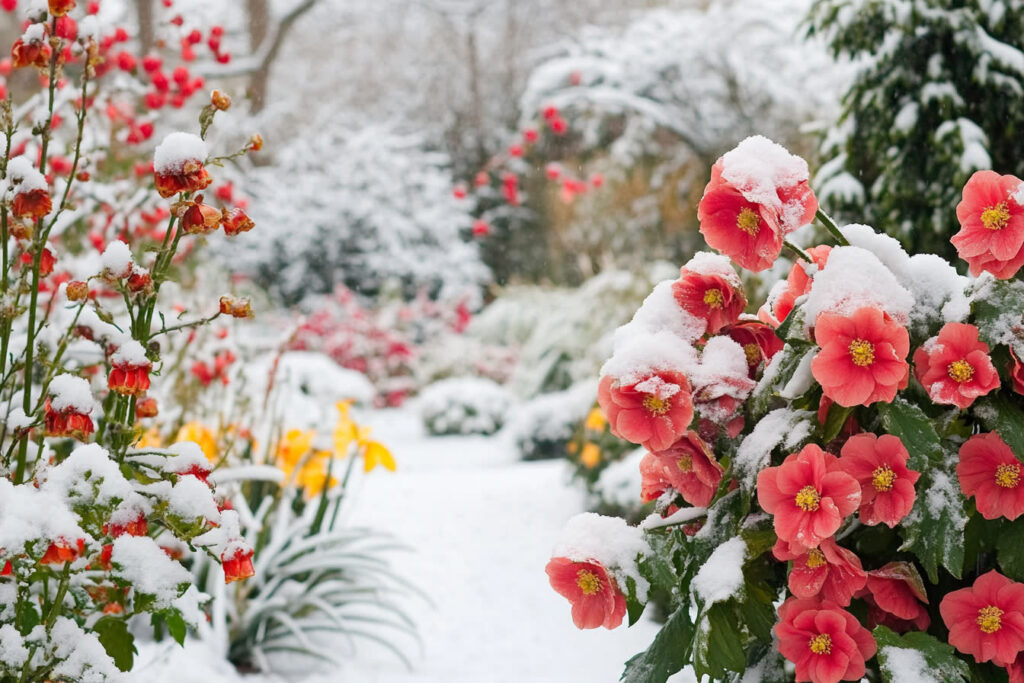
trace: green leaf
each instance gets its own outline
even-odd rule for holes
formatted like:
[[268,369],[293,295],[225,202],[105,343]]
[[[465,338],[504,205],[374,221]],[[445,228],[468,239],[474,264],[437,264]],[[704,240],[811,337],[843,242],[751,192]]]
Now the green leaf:
[[933,680],[945,683],[953,683],[970,680],[970,668],[967,663],[957,657],[951,646],[924,632],[910,632],[901,637],[885,626],[878,626],[872,631],[878,646],[878,655],[883,681],[887,683],[903,683],[909,679],[905,670],[908,657],[916,657],[910,651],[917,653],[923,665],[916,680],[925,680],[924,675],[930,675]]
[[1024,533],[1024,518],[1019,518],[1013,522],[1005,523],[1000,530],[996,546],[998,563],[1004,574],[1010,578],[1020,581],[1024,579],[1024,545],[1021,541]]
[[985,285],[983,297],[976,294],[973,304],[974,321],[979,330],[979,337],[991,347],[1001,344],[1008,344],[1020,358],[1024,358],[1024,321],[1020,313],[1024,308],[1024,282],[1009,280],[989,282]]
[[941,461],[942,451],[940,438],[933,425],[933,421],[917,406],[898,397],[891,403],[878,405],[883,425],[887,432],[898,437],[910,453],[909,468],[922,472],[930,465]]
[[964,530],[967,520],[963,507],[964,501],[957,485],[941,463],[923,472],[917,485],[918,495],[911,513],[901,524],[904,543],[899,549],[914,553],[920,561],[932,583],[938,582],[938,567],[943,566],[956,578],[961,578],[964,559]]
[[179,611],[175,610],[164,613],[164,620],[169,633],[179,645],[183,646],[187,631],[187,625]]
[[22,600],[17,603],[15,618],[15,623],[20,633],[24,634],[28,634],[33,628],[41,623],[41,617],[32,602],[28,600]]
[[740,631],[741,618],[737,611],[734,600],[713,604],[699,621],[694,635],[692,665],[698,679],[706,674],[714,680],[719,680],[725,677],[726,671],[742,672],[747,664],[743,646],[744,640]]
[[1024,411],[1009,397],[1000,392],[979,402],[978,407],[974,412],[988,430],[997,432],[1019,459],[1024,460]]
[[110,617],[105,617],[97,621],[92,630],[96,632],[100,642],[119,670],[126,672],[132,669],[135,651],[133,635],[129,632],[126,621]]
[[787,343],[779,354],[782,354],[775,374],[766,381],[762,378],[749,399],[748,404],[752,419],[756,421],[768,412],[774,399],[778,396],[778,392],[789,382],[805,355],[813,351],[802,347],[796,347]]
[[640,601],[637,596],[636,585],[636,581],[631,577],[626,577],[626,597],[628,625],[633,626],[639,619],[645,608],[646,604]]
[[855,406],[846,407],[834,402],[828,409],[825,425],[823,427],[823,436],[822,443],[827,444],[837,437],[850,416],[854,410]]
[[665,683],[669,677],[681,670],[687,664],[694,628],[689,616],[689,605],[683,605],[672,614],[658,633],[648,649],[627,661],[623,674],[620,680],[624,683]]

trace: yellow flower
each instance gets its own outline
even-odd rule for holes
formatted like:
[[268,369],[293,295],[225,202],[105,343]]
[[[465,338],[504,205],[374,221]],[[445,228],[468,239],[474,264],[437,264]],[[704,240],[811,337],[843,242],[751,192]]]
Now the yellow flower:
[[390,471],[396,471],[396,462],[390,451],[381,443],[370,439],[371,428],[359,426],[350,416],[349,411],[353,401],[348,400],[335,403],[339,413],[339,418],[333,433],[335,453],[338,457],[346,457],[353,442],[355,442],[364,459],[364,471],[369,473],[379,465]]
[[286,472],[290,472],[311,449],[316,435],[315,430],[305,430],[292,429],[285,433],[278,445],[276,457],[278,463]]
[[336,402],[336,407],[339,412],[339,418],[333,432],[333,437],[335,454],[340,457],[345,457],[348,453],[351,443],[359,438],[360,430],[358,426],[351,418],[349,414],[349,409],[353,401],[350,400]]
[[135,448],[141,449],[162,448],[162,440],[159,431],[156,427],[151,427],[141,434],[140,439],[135,445]]
[[218,457],[218,450],[216,438],[213,432],[204,425],[198,422],[189,422],[182,426],[179,430],[175,438],[175,442],[192,441],[197,443],[208,460],[212,462],[216,461]]
[[575,441],[571,441],[567,444],[566,449],[569,454],[575,454],[579,449],[579,445]]
[[581,454],[581,462],[586,468],[591,469],[601,462],[601,450],[595,443],[586,443],[583,448]]
[[318,451],[308,459],[300,470],[296,479],[296,484],[306,490],[307,496],[315,496],[322,492],[326,484],[327,488],[334,488],[339,482],[337,478],[332,475],[328,482],[328,467],[332,454],[328,451]]
[[586,419],[585,424],[585,428],[592,431],[604,431],[607,421],[603,413],[599,407],[596,407],[591,410]]
[[370,472],[379,465],[392,472],[396,471],[396,463],[390,451],[382,444],[376,441],[361,441],[360,443],[364,448],[363,452],[364,462],[364,472]]

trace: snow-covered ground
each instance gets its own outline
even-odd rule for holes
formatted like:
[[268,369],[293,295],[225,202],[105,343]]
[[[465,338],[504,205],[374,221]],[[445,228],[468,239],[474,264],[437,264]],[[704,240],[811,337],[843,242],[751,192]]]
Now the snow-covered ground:
[[[426,437],[414,408],[365,413],[376,437],[388,443],[399,462],[395,475],[378,470],[361,481],[348,514],[351,524],[386,529],[413,550],[393,557],[396,569],[423,589],[434,604],[414,599],[407,606],[422,636],[422,651],[411,650],[414,668],[411,672],[392,657],[366,649],[342,671],[332,670],[302,677],[305,683],[324,683],[341,680],[363,683],[494,683],[551,682],[610,683],[618,680],[625,660],[648,646],[658,626],[645,620],[628,629],[579,631],[572,625],[568,603],[549,587],[544,569],[564,521],[582,509],[582,495],[568,483],[562,462],[521,463],[504,437]],[[232,683],[240,678],[196,643],[185,649],[145,646],[136,674],[151,683]],[[245,677],[251,683],[281,680],[275,677]]]

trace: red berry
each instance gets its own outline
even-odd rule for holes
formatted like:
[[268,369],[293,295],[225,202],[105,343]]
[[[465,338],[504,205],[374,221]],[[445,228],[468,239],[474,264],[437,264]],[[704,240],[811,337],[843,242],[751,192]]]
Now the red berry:
[[225,64],[229,63],[231,59],[231,55],[227,52],[223,52],[216,55],[216,60],[218,63]]
[[170,23],[176,26],[182,26],[184,22],[183,18],[180,14],[173,17],[170,21]]
[[467,195],[467,188],[462,184],[457,184],[453,189],[453,196],[457,199],[464,199]]
[[179,86],[185,84],[189,80],[190,76],[188,69],[180,65],[179,67],[175,68],[172,74],[172,78]]
[[129,36],[125,28],[121,27],[115,28],[114,38],[116,42],[125,42],[129,40]]
[[100,9],[100,5],[99,2],[90,2],[87,6],[87,14],[94,15],[98,13]]
[[171,98],[170,102],[172,107],[176,108],[180,108],[184,106],[185,102],[185,97],[180,93],[175,93]]
[[144,101],[147,108],[152,109],[160,109],[166,104],[166,97],[164,94],[156,92],[148,92],[144,97]]
[[224,34],[224,28],[219,25],[214,25],[210,30],[210,34],[213,36],[219,37]]
[[151,80],[154,87],[157,91],[164,93],[168,91],[170,86],[170,83],[166,75],[160,71],[156,71],[151,74]]
[[9,12],[13,12],[17,7],[17,0],[0,0],[0,7],[5,11]]
[[559,112],[555,106],[548,106],[543,109],[542,115],[544,119],[549,121],[559,116]]
[[539,136],[537,130],[533,128],[529,128],[524,131],[523,135],[525,143],[531,144],[537,141]]
[[194,29],[188,34],[187,39],[189,43],[194,45],[200,43],[202,40],[202,33],[198,30]]
[[490,228],[487,222],[481,219],[477,219],[473,224],[472,229],[473,236],[482,237],[489,234]]
[[558,135],[562,135],[566,133],[568,129],[568,126],[564,119],[557,116],[550,121],[550,126],[553,132]]
[[183,47],[181,53],[181,57],[185,62],[190,62],[195,60],[195,54],[191,47]]
[[162,65],[162,61],[158,56],[150,55],[143,58],[142,63],[144,70],[149,73],[159,70]]
[[521,145],[517,144],[511,144],[508,149],[509,155],[513,157],[523,157],[523,149]]
[[124,71],[129,72],[134,71],[138,63],[133,55],[126,51],[122,51],[117,56],[117,63],[119,68]]

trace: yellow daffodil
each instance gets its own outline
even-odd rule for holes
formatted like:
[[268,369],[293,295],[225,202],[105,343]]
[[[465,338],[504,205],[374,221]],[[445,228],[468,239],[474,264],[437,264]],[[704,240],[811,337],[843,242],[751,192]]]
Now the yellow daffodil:
[[159,431],[156,427],[151,427],[141,434],[140,439],[135,445],[135,448],[141,449],[162,448],[162,440]]
[[591,469],[595,467],[601,460],[601,450],[595,443],[586,443],[583,448],[580,457],[582,463],[586,468]]
[[599,407],[596,407],[591,410],[586,419],[585,424],[585,428],[592,431],[604,431],[607,421],[603,413]]
[[359,426],[350,416],[351,400],[336,402],[336,407],[339,412],[339,418],[333,433],[335,452],[338,457],[346,457],[353,442],[357,444],[359,451],[363,454],[365,472],[371,471],[379,465],[390,471],[396,471],[396,462],[390,451],[381,443],[370,439],[371,428]]
[[175,438],[175,442],[190,441],[196,442],[209,461],[213,462],[217,460],[218,456],[218,449],[216,437],[212,431],[204,425],[198,422],[189,422],[182,426],[179,430]]
[[305,489],[307,496],[315,496],[322,492],[326,484],[327,488],[334,488],[339,482],[337,478],[332,475],[328,480],[328,468],[329,462],[332,457],[332,453],[328,451],[318,451],[309,458],[300,470],[296,479],[296,484]]
[[382,444],[376,441],[361,441],[361,446],[363,446],[364,472],[370,472],[379,465],[392,472],[396,471],[396,463],[390,451]]
[[295,468],[304,456],[311,450],[316,434],[315,430],[304,430],[292,429],[285,433],[278,445],[276,457],[279,466],[288,473]]

